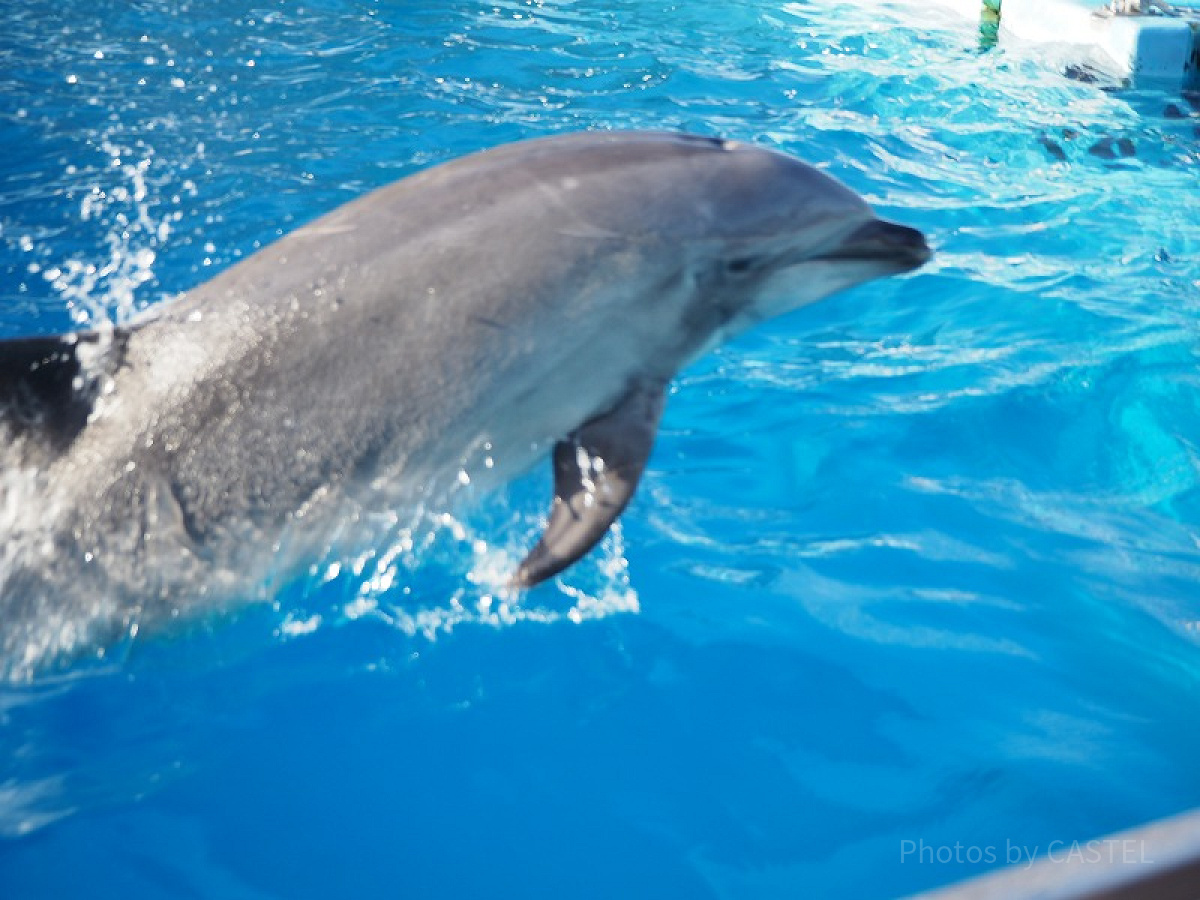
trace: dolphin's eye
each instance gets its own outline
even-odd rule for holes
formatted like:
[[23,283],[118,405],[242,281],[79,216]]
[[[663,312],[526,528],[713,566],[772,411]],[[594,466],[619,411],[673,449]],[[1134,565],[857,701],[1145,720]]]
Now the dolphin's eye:
[[726,265],[726,270],[731,273],[736,274],[743,274],[748,272],[757,267],[760,261],[760,257],[750,256],[744,257],[737,257],[728,261]]

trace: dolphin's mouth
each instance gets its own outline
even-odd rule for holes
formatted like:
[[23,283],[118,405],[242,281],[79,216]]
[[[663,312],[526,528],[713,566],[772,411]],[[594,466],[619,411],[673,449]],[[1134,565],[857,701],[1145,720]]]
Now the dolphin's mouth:
[[835,248],[813,258],[831,261],[861,261],[887,263],[898,271],[908,271],[918,268],[930,259],[932,254],[923,234],[916,229],[883,220],[874,219],[853,232]]

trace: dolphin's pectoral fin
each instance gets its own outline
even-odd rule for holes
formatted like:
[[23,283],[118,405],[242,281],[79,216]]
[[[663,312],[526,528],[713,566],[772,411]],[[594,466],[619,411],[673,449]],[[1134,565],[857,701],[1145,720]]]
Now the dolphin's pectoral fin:
[[553,454],[554,476],[554,496],[548,524],[540,540],[518,567],[511,583],[517,587],[531,587],[567,568],[598,543],[632,498],[651,451],[664,404],[665,388],[664,382],[640,382],[628,391],[613,410],[582,425],[569,439],[556,443]]

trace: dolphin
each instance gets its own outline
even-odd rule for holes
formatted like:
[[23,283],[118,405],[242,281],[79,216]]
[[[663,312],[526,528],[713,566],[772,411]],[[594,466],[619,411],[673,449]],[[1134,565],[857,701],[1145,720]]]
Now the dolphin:
[[422,171],[346,204],[122,327],[0,342],[0,665],[12,675],[146,626],[246,596],[267,570],[296,569],[353,515],[451,500],[464,481],[485,488],[508,481],[550,451],[555,491],[544,533],[510,578],[513,589],[529,588],[569,567],[599,541],[626,506],[649,459],[669,380],[699,354],[758,323],[866,280],[916,269],[931,256],[921,232],[879,219],[858,195],[831,177],[788,155],[738,142],[685,134],[635,131],[567,134],[501,146]]

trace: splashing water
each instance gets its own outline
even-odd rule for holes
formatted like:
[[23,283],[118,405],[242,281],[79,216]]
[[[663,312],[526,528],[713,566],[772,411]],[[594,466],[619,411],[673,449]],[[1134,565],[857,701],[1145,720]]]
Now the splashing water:
[[[118,146],[106,140],[99,146],[110,164],[82,192],[78,205],[78,222],[101,224],[108,255],[101,259],[72,257],[49,262],[28,262],[27,273],[43,278],[60,298],[75,327],[83,329],[101,329],[114,324],[124,324],[158,300],[151,291],[142,288],[155,280],[154,267],[160,248],[166,246],[172,234],[172,224],[183,218],[181,211],[160,211],[148,188],[147,176],[155,156],[148,146],[140,148],[145,155],[134,163],[135,148]],[[24,234],[19,240],[20,248],[27,252],[34,249],[33,237]],[[68,167],[68,176],[78,175],[76,167]]]
[[[555,580],[557,595],[529,594],[509,588],[507,582],[524,552],[520,547],[536,539],[545,522],[530,522],[527,514],[510,510],[506,520],[492,514],[485,522],[464,521],[449,513],[420,513],[415,523],[405,525],[393,514],[368,549],[350,558],[328,558],[311,566],[297,605],[289,605],[278,633],[291,637],[312,633],[325,624],[325,615],[342,624],[370,617],[411,636],[420,636],[431,642],[465,624],[505,628],[521,623],[580,623],[618,613],[638,612],[637,592],[631,587],[620,524],[616,524],[603,540],[591,565]],[[465,586],[427,584],[421,575],[428,562],[449,557],[465,560]],[[338,598],[327,613],[309,610],[307,600],[322,601],[328,594]],[[508,542],[497,546],[495,536],[510,535]]]

